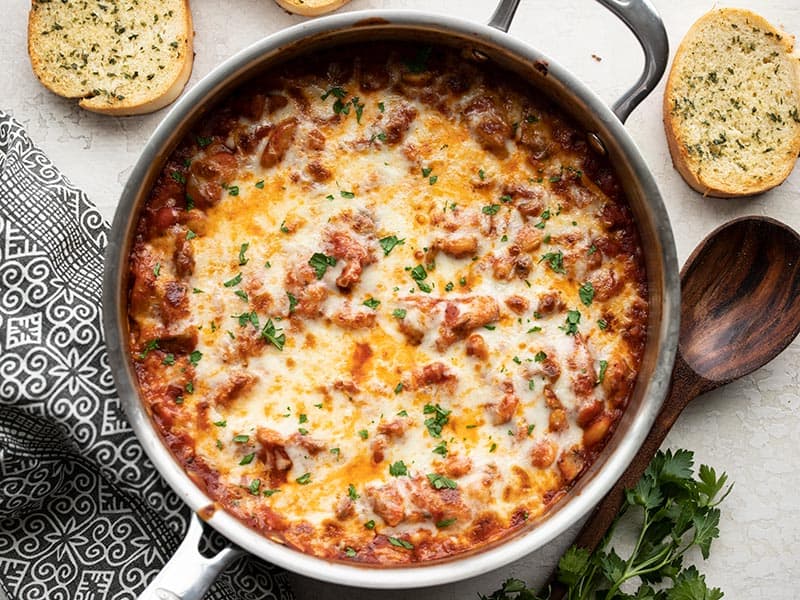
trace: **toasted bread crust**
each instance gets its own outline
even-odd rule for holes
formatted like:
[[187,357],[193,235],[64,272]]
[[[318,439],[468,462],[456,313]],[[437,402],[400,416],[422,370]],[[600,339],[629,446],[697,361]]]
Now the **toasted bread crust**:
[[130,115],[151,112],[164,107],[179,96],[190,76],[193,62],[193,26],[188,0],[144,0],[131,6],[132,10],[122,11],[113,3],[104,10],[97,10],[97,5],[71,0],[64,2],[43,2],[32,0],[28,26],[28,50],[33,71],[42,84],[53,92],[67,98],[78,98],[80,107],[95,112],[114,115]]
[[350,1],[351,0],[275,0],[275,2],[285,10],[298,15],[312,17],[334,11]]
[[699,19],[685,36],[676,53],[666,86],[663,105],[664,127],[674,166],[692,188],[705,195],[727,198],[760,194],[782,183],[792,171],[800,149],[800,58],[793,53],[793,38],[774,27],[762,17],[747,10],[726,8],[711,11]]

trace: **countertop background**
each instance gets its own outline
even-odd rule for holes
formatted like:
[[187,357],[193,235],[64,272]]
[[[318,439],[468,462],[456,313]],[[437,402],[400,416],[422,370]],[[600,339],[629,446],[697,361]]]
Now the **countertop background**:
[[[736,486],[722,507],[721,533],[708,560],[693,556],[710,585],[722,587],[728,599],[796,599],[800,572],[797,548],[800,543],[800,455],[797,438],[800,431],[800,342],[795,342],[770,365],[739,381],[698,399],[680,418],[664,447],[694,449],[696,460],[726,471]],[[59,98],[42,87],[32,73],[26,51],[28,1],[3,0],[0,45],[0,109],[8,111],[26,126],[30,135],[74,184],[84,190],[110,221],[123,186],[146,140],[167,111],[139,117],[116,118],[84,112],[75,102]],[[607,102],[612,103],[637,77],[643,61],[636,41],[623,25],[598,4],[587,0],[523,0],[509,32],[573,71]],[[769,215],[800,230],[800,167],[778,188],[756,198],[729,200],[705,199],[687,187],[672,166],[662,128],[661,113],[663,83],[631,116],[626,126],[648,162],[661,189],[672,224],[681,264],[705,234],[729,219],[747,214]],[[269,0],[192,0],[196,57],[189,87],[229,56],[266,35],[305,20],[285,13]],[[495,590],[506,577],[515,576],[533,582],[543,580],[569,539],[565,537],[549,547],[506,568],[466,582],[411,592],[357,591],[293,576],[297,598],[415,598],[419,600],[467,599]],[[376,8],[407,8],[459,16],[482,23],[488,22],[495,2],[478,0],[354,0],[341,10]],[[664,19],[670,39],[671,56],[690,25],[706,11],[722,5],[710,0],[651,0]],[[790,33],[800,36],[800,5],[797,0],[741,0],[735,5],[755,10]]]

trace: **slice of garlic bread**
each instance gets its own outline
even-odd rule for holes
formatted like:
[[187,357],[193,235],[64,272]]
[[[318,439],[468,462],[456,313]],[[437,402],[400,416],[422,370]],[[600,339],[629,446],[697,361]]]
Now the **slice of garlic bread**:
[[278,5],[288,12],[308,17],[318,16],[336,10],[351,0],[274,0]]
[[69,98],[79,98],[80,106],[91,111],[116,115],[139,114],[158,110],[176,99],[190,77],[193,60],[193,29],[188,0],[139,0],[133,3],[114,0],[33,0],[29,14],[28,49],[34,73],[45,86],[56,94]]
[[706,196],[735,197],[757,194],[779,185],[790,173],[800,152],[800,58],[793,53],[793,38],[774,27],[763,18],[747,10],[724,8],[711,11],[699,19],[688,32],[677,50],[666,86],[663,108],[665,131],[674,165],[689,185]]

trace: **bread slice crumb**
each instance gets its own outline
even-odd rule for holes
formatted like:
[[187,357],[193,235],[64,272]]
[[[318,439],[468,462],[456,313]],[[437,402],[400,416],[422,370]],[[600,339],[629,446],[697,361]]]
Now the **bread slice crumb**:
[[666,86],[663,108],[665,131],[674,165],[690,186],[705,195],[720,197],[734,197],[758,194],[778,185],[789,176],[800,152],[800,58],[793,53],[793,38],[774,27],[758,14],[742,9],[724,8],[711,11],[699,19],[687,33],[676,53]]
[[113,0],[32,0],[28,30],[28,49],[34,73],[45,86],[56,94],[69,98],[78,98],[80,106],[90,111],[116,115],[140,114],[157,110],[172,102],[181,92],[190,76],[193,62],[193,28],[188,0],[139,0],[130,3]]

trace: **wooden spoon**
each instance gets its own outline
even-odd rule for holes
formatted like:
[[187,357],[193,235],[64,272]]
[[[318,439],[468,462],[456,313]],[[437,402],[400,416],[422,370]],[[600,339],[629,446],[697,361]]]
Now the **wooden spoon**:
[[[636,484],[682,411],[695,397],[749,374],[769,362],[791,343],[800,330],[800,236],[789,227],[773,219],[764,217],[745,217],[731,221],[715,230],[702,241],[687,260],[681,272],[681,320],[678,351],[672,374],[671,386],[663,406],[641,448],[619,480],[590,516],[574,543],[591,551],[597,547],[623,503],[625,490]],[[551,600],[563,598],[564,590],[554,584]]]

